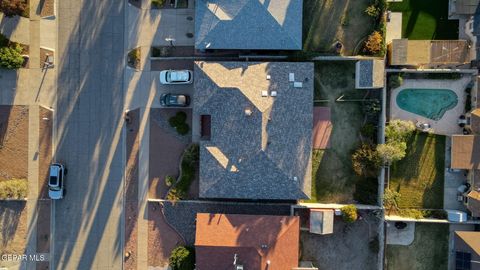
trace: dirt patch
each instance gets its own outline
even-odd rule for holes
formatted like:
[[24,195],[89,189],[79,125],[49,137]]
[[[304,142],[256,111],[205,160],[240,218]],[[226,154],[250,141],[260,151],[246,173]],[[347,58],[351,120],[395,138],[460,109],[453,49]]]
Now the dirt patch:
[[53,114],[51,110],[41,107],[40,106],[39,113],[39,147],[38,154],[39,162],[38,193],[39,199],[48,199],[48,194],[47,189],[49,170],[49,166],[52,160],[52,140],[53,118]]
[[3,168],[0,172],[0,181],[17,178],[18,179],[27,179],[28,175],[28,124],[29,120],[28,115],[28,106],[12,106],[0,105],[0,168]]
[[[27,241],[27,219],[26,202],[14,201],[1,201],[0,206],[0,255],[5,254],[24,254],[25,252]],[[19,263],[17,262],[0,261],[0,267],[7,267]]]
[[172,250],[179,245],[185,245],[184,242],[175,230],[170,227],[166,222],[160,204],[153,202],[149,202],[148,205],[148,263],[149,267],[159,267],[168,265],[168,259]]
[[127,155],[126,168],[125,215],[126,216],[125,225],[124,268],[127,269],[137,269],[137,244],[138,222],[137,224],[138,216],[138,169],[139,147],[139,126],[140,110],[136,109],[128,113],[126,144]]
[[168,123],[168,119],[173,116],[179,111],[184,111],[187,115],[187,123],[191,128],[191,110],[163,109],[151,109],[150,116],[150,138],[149,175],[150,179],[149,184],[149,198],[164,198],[169,188],[165,184],[165,177],[168,175],[178,178],[180,158],[184,150],[191,141],[191,133],[184,136],[179,135]]
[[378,269],[378,233],[380,222],[373,212],[360,211],[361,219],[351,224],[347,224],[342,221],[341,217],[335,217],[334,224],[334,233],[327,235],[320,235],[314,234],[304,231],[301,232],[301,260],[308,261],[312,261],[314,265],[320,269],[348,269],[353,267],[359,270]]

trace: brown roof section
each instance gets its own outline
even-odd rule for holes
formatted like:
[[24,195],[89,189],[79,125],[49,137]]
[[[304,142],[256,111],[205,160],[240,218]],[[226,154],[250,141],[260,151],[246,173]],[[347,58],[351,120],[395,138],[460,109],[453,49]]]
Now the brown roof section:
[[332,130],[331,115],[331,111],[329,107],[314,107],[313,112],[313,149],[328,149],[330,146],[330,137]]
[[473,190],[468,193],[468,208],[472,214],[473,217],[480,217],[480,192],[475,190]]
[[480,169],[480,135],[452,135],[451,161],[451,168],[456,169]]
[[480,108],[478,108],[470,112],[470,125],[473,132],[480,135]]
[[478,255],[480,255],[480,232],[472,231],[455,231],[455,235],[469,246],[470,249]]
[[[234,256],[237,254],[237,263],[243,265],[245,269],[268,269],[289,270],[298,266],[299,256],[299,217],[291,216],[267,216],[245,215],[228,215],[220,214],[198,213],[197,215],[195,247],[196,245],[196,270],[229,270],[233,269]],[[267,268],[267,261],[271,263]]]

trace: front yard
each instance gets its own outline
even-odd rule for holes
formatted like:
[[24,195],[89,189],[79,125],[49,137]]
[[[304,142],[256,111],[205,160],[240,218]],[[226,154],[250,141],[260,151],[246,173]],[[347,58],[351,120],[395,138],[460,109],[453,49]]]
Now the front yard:
[[410,246],[394,245],[386,245],[386,253],[387,269],[402,270],[418,269],[427,270],[438,270],[447,269],[448,259],[448,246],[449,226],[448,224],[426,223],[416,223],[415,228],[415,237],[413,242]]
[[422,133],[414,133],[407,143],[407,152],[404,159],[391,165],[391,175],[389,183],[389,188],[400,193],[400,197],[396,200],[399,208],[434,209],[443,209],[444,169],[445,171],[445,136],[433,135]]
[[[362,102],[355,101],[345,102],[336,102],[337,98],[344,94],[344,99],[353,98],[363,98],[367,92],[355,89],[355,65],[354,61],[334,62],[315,62],[315,106],[329,106],[331,111],[332,133],[330,137],[330,148],[323,150],[314,150],[312,161],[312,194],[311,201],[345,203],[349,203],[359,199],[354,195],[357,187],[363,191],[356,194],[369,193],[374,197],[376,196],[377,184],[376,179],[364,179],[356,175],[352,168],[351,154],[361,144],[360,131],[365,121],[365,116],[362,106]],[[365,181],[369,187],[365,188]],[[367,194],[361,194],[363,198]]]
[[458,33],[459,25],[458,20],[448,20],[448,10],[449,0],[404,0],[401,2],[389,3],[389,9],[393,12],[402,12],[402,38],[406,38],[416,40],[451,40],[458,39]]
[[304,51],[323,52],[327,53],[332,51],[332,46],[336,41],[340,41],[344,46],[344,55],[354,55],[358,53],[357,47],[361,48],[364,39],[373,32],[374,22],[372,18],[365,14],[365,9],[371,4],[371,0],[357,0],[353,1],[343,0],[305,0],[303,3],[303,27]]

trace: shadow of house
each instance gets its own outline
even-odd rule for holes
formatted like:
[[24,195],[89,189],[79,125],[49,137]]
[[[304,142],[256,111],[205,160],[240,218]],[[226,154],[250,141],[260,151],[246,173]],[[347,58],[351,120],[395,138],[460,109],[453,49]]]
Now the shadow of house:
[[313,63],[284,63],[196,62],[194,70],[195,76],[194,89],[194,116],[210,115],[211,139],[200,141],[200,198],[222,198],[278,200],[293,200],[309,198],[311,190],[311,162],[313,111]]

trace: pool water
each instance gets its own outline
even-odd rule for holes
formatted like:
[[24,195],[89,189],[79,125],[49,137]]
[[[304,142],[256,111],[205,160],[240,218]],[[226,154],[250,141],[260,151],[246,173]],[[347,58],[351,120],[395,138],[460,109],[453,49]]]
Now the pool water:
[[397,105],[402,109],[409,112],[434,120],[440,120],[447,111],[454,108],[458,102],[458,96],[454,91],[447,89],[402,89],[396,98]]

